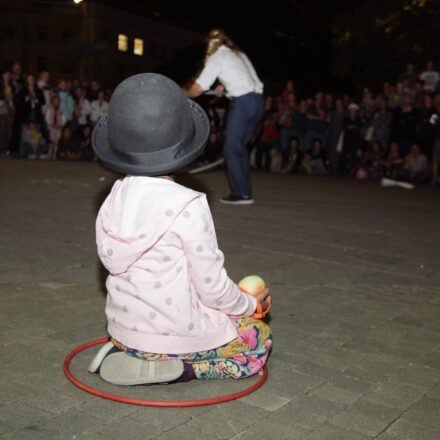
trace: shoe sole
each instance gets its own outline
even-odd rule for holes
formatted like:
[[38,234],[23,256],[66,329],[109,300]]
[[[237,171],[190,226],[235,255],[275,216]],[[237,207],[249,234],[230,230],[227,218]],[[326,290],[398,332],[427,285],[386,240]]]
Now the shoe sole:
[[170,382],[179,378],[184,373],[184,365],[182,361],[178,359],[163,361],[150,361],[132,357],[123,352],[119,352],[107,356],[102,363],[100,370],[100,374],[103,380],[112,384],[119,385],[138,385]]
[[220,199],[220,202],[224,204],[237,205],[249,205],[254,203],[254,200],[252,199],[245,199],[234,201],[230,201],[222,199]]
[[92,360],[89,365],[88,368],[89,373],[98,373],[100,367],[102,363],[108,352],[114,348],[115,347],[113,343],[111,342],[107,342],[97,353]]

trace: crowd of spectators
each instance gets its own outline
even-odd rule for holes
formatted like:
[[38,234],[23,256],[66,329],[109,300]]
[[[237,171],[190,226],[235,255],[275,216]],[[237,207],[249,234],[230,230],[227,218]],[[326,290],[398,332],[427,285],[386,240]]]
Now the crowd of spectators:
[[61,78],[55,86],[50,83],[50,72],[45,70],[39,73],[37,78],[32,74],[24,74],[20,63],[14,62],[11,67],[2,71],[0,81],[0,155],[33,159],[50,159],[84,161],[94,160],[94,155],[91,145],[91,130],[101,116],[107,113],[111,90],[102,90],[98,82],[82,83],[77,79],[70,81]]
[[[435,70],[433,62],[429,61],[422,73],[417,73],[414,65],[409,63],[393,84],[386,82],[379,94],[366,88],[358,101],[348,94],[336,96],[332,93],[316,92],[314,97],[302,97],[292,80],[288,80],[284,90],[275,95],[265,96],[265,111],[257,133],[252,137],[250,158],[252,167],[257,170],[297,174],[301,173],[313,175],[328,173],[354,176],[360,179],[379,179],[384,177],[416,183],[437,182],[437,170],[440,157],[439,115],[440,111],[440,74]],[[0,80],[0,154],[31,158],[84,161],[93,160],[94,154],[91,145],[91,134],[93,127],[101,116],[107,113],[111,90],[103,90],[98,82],[82,83],[76,79],[72,81],[60,79],[55,86],[50,83],[50,73],[42,70],[36,79],[32,74],[24,75],[20,63],[14,62],[10,69],[3,70]],[[213,95],[204,96],[201,101],[211,121],[211,134],[206,148],[196,162],[200,164],[212,163],[221,158],[227,115],[227,98]]]
[[[429,61],[424,71],[417,73],[413,64],[409,63],[393,84],[386,82],[379,94],[366,89],[358,101],[348,94],[336,96],[332,93],[316,92],[314,97],[301,97],[292,80],[287,81],[285,89],[278,94],[265,96],[265,110],[258,135],[254,136],[251,148],[251,165],[257,170],[290,173],[301,173],[315,175],[329,173],[354,176],[360,179],[379,179],[383,177],[420,183],[436,181],[440,148],[438,115],[440,111],[440,75],[434,68],[433,62]],[[210,98],[207,106],[214,134],[210,140],[210,154],[205,154],[202,158],[204,162],[215,160],[221,153],[221,141],[224,131],[224,99]]]

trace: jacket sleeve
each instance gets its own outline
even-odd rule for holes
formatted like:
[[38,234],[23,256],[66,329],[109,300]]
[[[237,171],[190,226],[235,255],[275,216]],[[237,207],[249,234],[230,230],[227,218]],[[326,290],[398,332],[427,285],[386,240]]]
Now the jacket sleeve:
[[193,200],[177,218],[172,227],[172,231],[177,235],[182,245],[188,264],[188,269],[197,294],[201,302],[208,307],[220,310],[229,315],[252,315],[256,309],[257,302],[254,297],[240,291],[237,286],[228,276],[224,266],[224,255],[218,248],[213,221],[205,196]]

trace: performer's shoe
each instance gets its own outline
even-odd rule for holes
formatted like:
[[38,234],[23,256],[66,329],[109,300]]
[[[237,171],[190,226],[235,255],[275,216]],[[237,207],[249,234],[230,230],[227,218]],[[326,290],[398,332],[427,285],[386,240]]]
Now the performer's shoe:
[[122,351],[111,354],[104,359],[101,365],[100,372],[101,378],[107,382],[117,385],[142,385],[158,383],[168,383],[178,379],[184,374],[184,363],[179,359],[175,359],[163,361],[150,361],[133,357]]
[[250,196],[244,197],[246,196],[236,196],[232,194],[227,197],[220,198],[220,202],[225,204],[240,205],[249,205],[254,203],[254,199]]
[[90,363],[88,367],[89,374],[90,373],[99,373],[100,367],[103,361],[106,357],[112,353],[118,352],[120,351],[112,342],[108,342],[104,345],[103,345],[94,357]]

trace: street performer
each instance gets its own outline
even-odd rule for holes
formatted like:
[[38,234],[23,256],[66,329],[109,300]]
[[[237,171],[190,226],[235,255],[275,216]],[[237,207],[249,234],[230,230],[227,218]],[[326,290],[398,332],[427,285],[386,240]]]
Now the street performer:
[[222,30],[214,29],[209,32],[207,40],[207,48],[204,67],[201,73],[195,81],[185,92],[188,98],[194,98],[209,90],[217,78],[221,84],[214,89],[221,94],[225,89],[230,101],[228,111],[224,149],[227,171],[231,192],[229,196],[220,199],[221,203],[232,204],[253,204],[250,176],[250,165],[246,145],[263,114],[263,84],[258,77],[252,64],[248,58],[230,39]]

